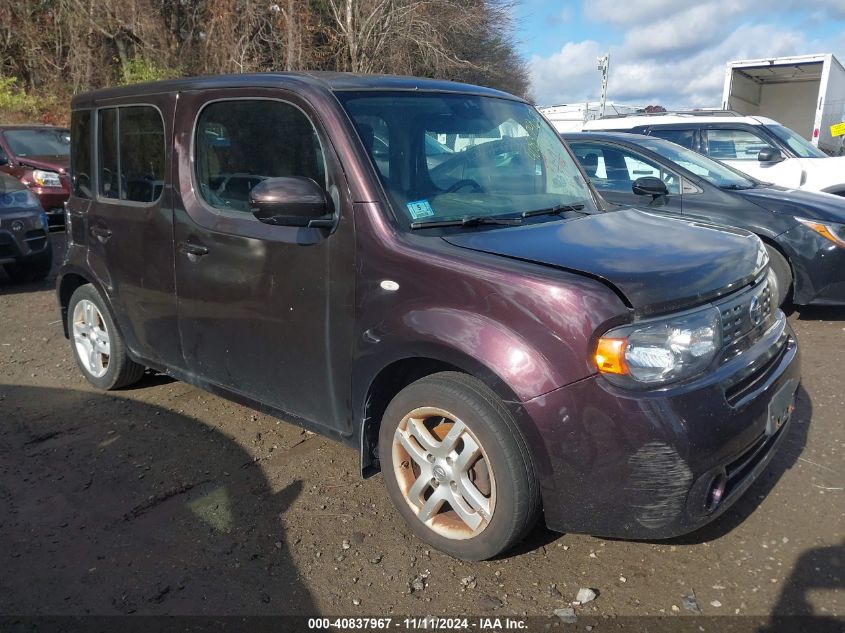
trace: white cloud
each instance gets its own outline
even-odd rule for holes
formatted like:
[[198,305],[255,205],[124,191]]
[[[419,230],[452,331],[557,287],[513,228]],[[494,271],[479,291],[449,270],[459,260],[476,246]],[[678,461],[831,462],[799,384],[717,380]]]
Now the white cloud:
[[598,43],[590,40],[575,43],[571,42],[564,45],[561,50],[549,57],[534,56],[530,61],[530,69],[532,80],[532,92],[540,104],[575,102],[585,100],[598,94],[600,82],[596,59],[602,52]]
[[650,21],[647,24],[631,29],[625,37],[624,47],[629,53],[638,57],[679,54],[695,51],[714,43],[724,36],[725,21],[734,19],[743,12],[744,8],[737,3],[710,2],[701,4],[681,10],[661,19]]
[[594,21],[618,24],[626,24],[639,23],[664,16],[677,8],[678,0],[642,0],[623,2],[616,0],[588,0],[584,5],[583,10],[586,17]]
[[[608,98],[618,102],[641,105],[658,103],[670,108],[689,107],[711,107],[720,105],[725,65],[730,60],[823,52],[842,53],[842,41],[809,41],[802,25],[780,26],[749,16],[760,5],[749,0],[706,0],[695,5],[678,8],[677,0],[640,0],[625,4],[615,0],[594,0],[583,3],[583,12],[590,18],[628,26],[621,43],[608,48],[593,39],[568,43],[548,57],[534,56],[530,61],[532,92],[540,105],[596,100],[600,90],[600,74],[596,68],[595,58],[609,49],[611,56]],[[803,0],[808,9],[834,8],[828,0]],[[793,8],[794,0],[769,0],[771,5],[780,8]],[[836,0],[836,12],[842,12],[843,1]]]

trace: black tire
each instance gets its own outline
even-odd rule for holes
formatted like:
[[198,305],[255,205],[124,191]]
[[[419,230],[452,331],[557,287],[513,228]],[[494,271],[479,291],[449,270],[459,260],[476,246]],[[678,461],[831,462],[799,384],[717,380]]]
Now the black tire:
[[[490,559],[518,543],[536,523],[540,510],[539,486],[527,445],[512,416],[499,398],[482,382],[470,376],[455,372],[442,372],[425,377],[408,386],[395,396],[386,409],[379,431],[379,455],[387,491],[396,509],[416,536],[438,549],[456,558],[473,561]],[[492,474],[494,503],[491,515],[481,532],[459,538],[451,538],[437,532],[422,521],[411,507],[394,468],[394,437],[400,425],[409,413],[421,407],[433,407],[453,414],[466,425],[483,449]],[[406,461],[398,466],[407,469]]]
[[[78,288],[72,295],[68,306],[67,319],[67,325],[74,357],[78,366],[85,377],[92,385],[104,390],[113,390],[128,386],[138,381],[144,374],[145,368],[128,357],[124,341],[106,306],[99,293],[93,285],[87,284]],[[110,347],[105,375],[96,376],[90,372],[87,366],[80,357],[74,339],[74,312],[77,305],[81,300],[87,300],[94,304],[99,312],[102,319],[102,325],[108,334]]]
[[778,306],[784,306],[791,300],[793,280],[792,270],[788,261],[779,251],[770,245],[765,245],[769,258],[770,266],[774,272],[778,285]]

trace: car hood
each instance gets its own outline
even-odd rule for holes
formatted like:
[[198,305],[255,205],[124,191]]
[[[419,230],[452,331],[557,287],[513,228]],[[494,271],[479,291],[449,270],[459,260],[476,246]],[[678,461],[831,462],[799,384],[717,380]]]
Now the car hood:
[[455,246],[542,264],[586,275],[601,280],[623,295],[635,312],[643,316],[691,307],[730,292],[753,280],[766,264],[765,250],[757,237],[745,231],[674,218],[633,208],[624,209],[565,220],[501,229],[468,232],[442,237]]
[[17,161],[21,164],[38,169],[53,171],[57,172],[61,174],[65,174],[69,168],[69,156],[53,155],[51,156],[32,156],[16,157]]
[[755,204],[772,212],[822,221],[845,223],[845,197],[831,194],[792,189],[774,186],[768,186],[736,191],[742,197]]
[[835,157],[813,158],[801,159],[801,164],[806,173],[807,179],[806,186],[810,187],[815,190],[827,189],[845,183],[845,156],[833,156]]

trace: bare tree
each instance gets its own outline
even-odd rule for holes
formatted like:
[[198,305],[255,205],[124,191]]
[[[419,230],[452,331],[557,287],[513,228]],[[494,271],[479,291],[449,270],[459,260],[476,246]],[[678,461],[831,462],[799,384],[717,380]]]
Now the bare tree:
[[528,84],[526,68],[513,43],[512,0],[15,0],[0,3],[0,78],[16,76],[29,92],[65,103],[70,94],[131,79],[138,65],[156,72],[142,74],[155,78],[159,69],[164,74],[209,74],[271,70],[342,70],[363,73],[409,74],[459,80],[494,86],[525,95]]

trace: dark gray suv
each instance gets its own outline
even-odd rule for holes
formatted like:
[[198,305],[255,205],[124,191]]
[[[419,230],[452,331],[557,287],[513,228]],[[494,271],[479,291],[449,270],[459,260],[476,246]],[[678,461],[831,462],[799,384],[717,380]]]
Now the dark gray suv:
[[31,281],[45,278],[50,272],[52,260],[52,250],[47,231],[47,218],[36,196],[24,185],[15,178],[0,172],[0,263],[9,277],[14,281]]

